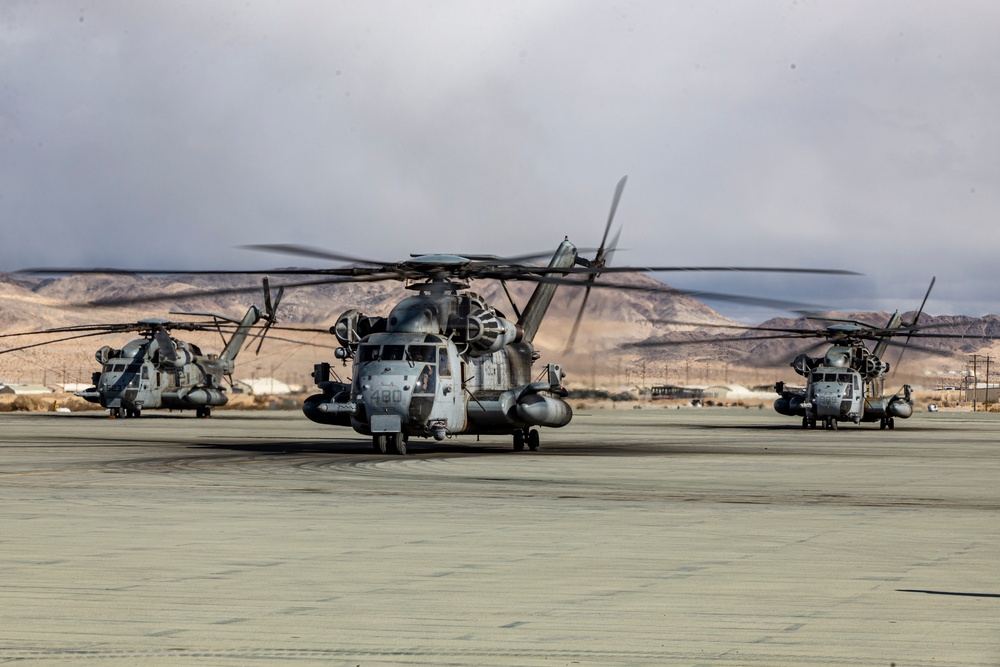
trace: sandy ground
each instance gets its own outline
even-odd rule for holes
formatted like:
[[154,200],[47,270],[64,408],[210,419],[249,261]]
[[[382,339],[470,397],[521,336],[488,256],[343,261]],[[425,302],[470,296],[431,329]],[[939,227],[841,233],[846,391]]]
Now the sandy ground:
[[55,665],[75,664],[515,665],[1000,665],[1000,418],[994,414],[920,413],[891,431],[848,425],[836,432],[807,431],[768,410],[608,410],[578,413],[569,428],[543,432],[541,451],[513,453],[506,438],[410,444],[410,457],[375,456],[365,438],[309,422],[295,412],[220,412],[210,421],[177,414],[111,421],[99,413],[0,413],[0,662]]

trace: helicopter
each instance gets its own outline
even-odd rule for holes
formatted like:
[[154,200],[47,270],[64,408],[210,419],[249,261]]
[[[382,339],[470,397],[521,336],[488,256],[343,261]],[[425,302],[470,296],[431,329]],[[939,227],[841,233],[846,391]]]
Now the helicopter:
[[[559,286],[584,288],[583,300],[570,334],[571,347],[592,289],[629,290],[698,296],[743,303],[791,308],[802,304],[740,296],[598,281],[602,274],[666,271],[761,271],[855,275],[850,271],[818,269],[714,267],[608,267],[621,231],[608,238],[625,183],[624,176],[617,184],[601,242],[591,260],[581,256],[581,249],[564,237],[545,266],[529,263],[549,254],[533,254],[514,257],[463,253],[415,254],[401,262],[375,261],[307,246],[283,244],[251,245],[248,249],[351,263],[344,268],[268,270],[269,274],[316,275],[313,280],[283,283],[283,288],[362,282],[400,281],[414,294],[400,300],[387,315],[368,315],[351,308],[340,315],[330,330],[340,344],[333,357],[353,366],[350,382],[338,380],[329,362],[315,364],[313,378],[320,392],[305,399],[302,409],[307,418],[321,424],[350,428],[371,438],[375,452],[405,455],[410,437],[441,440],[462,435],[510,435],[514,451],[539,449],[541,428],[560,428],[570,423],[573,413],[563,381],[566,375],[561,363],[547,363],[536,371],[534,365],[541,357],[533,341]],[[515,317],[509,317],[470,288],[473,280],[499,280]],[[113,272],[171,274],[251,274],[255,271],[143,271],[104,269],[30,269],[29,273]],[[536,283],[527,303],[519,309],[506,285],[509,280]],[[165,295],[156,299],[240,293],[245,287]],[[94,304],[111,305],[152,300],[148,298],[101,300]]]
[[[275,312],[283,293],[280,289],[272,307],[269,286],[264,279],[265,311],[252,304],[241,321],[214,313],[170,313],[211,317],[213,322],[177,322],[162,318],[145,318],[133,323],[115,324],[96,324],[55,328],[41,331],[7,334],[1,337],[71,333],[68,337],[1,350],[2,354],[76,338],[119,333],[135,332],[142,336],[117,349],[105,344],[94,355],[102,370],[94,372],[91,379],[93,386],[74,395],[108,409],[111,418],[139,418],[144,409],[194,410],[198,418],[210,418],[212,408],[225,405],[229,399],[222,381],[224,376],[232,377],[236,357],[254,326],[263,319],[266,323],[259,334],[258,353],[266,333],[276,321]],[[206,354],[196,344],[171,337],[170,331],[201,331],[216,330],[222,333],[224,327],[233,331],[220,354]]]
[[[885,379],[891,365],[883,359],[890,346],[902,348],[896,366],[907,348],[935,354],[942,354],[941,350],[910,344],[912,338],[992,338],[983,336],[927,332],[927,328],[943,325],[922,326],[918,323],[935,282],[933,277],[922,304],[911,321],[906,322],[897,310],[883,327],[858,320],[810,316],[805,319],[829,323],[822,329],[764,327],[746,327],[735,325],[713,325],[713,328],[741,329],[750,332],[766,332],[760,335],[678,341],[653,341],[634,344],[641,347],[712,342],[821,338],[817,345],[831,344],[822,357],[813,357],[804,352],[797,355],[789,365],[807,380],[805,388],[792,390],[780,381],[774,385],[779,396],[773,407],[781,415],[800,417],[802,428],[823,428],[836,430],[840,421],[857,423],[878,421],[880,429],[895,429],[895,419],[906,419],[913,415],[912,387],[904,383],[898,392],[885,393]],[[904,335],[906,342],[898,343],[892,338]],[[866,341],[875,342],[870,350]],[[694,324],[679,322],[668,322],[672,324]]]

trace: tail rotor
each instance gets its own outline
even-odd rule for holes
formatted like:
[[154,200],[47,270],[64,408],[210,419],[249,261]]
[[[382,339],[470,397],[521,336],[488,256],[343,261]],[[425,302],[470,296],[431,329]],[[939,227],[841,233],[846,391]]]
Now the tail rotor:
[[284,293],[284,286],[280,286],[272,302],[271,293],[268,276],[262,279],[265,310],[261,318],[266,322],[260,332],[248,343],[247,348],[256,338],[257,344],[254,354],[259,354],[263,341],[272,325],[278,322],[276,313]]
[[[588,267],[600,269],[607,266],[614,254],[621,232],[620,228],[612,239],[610,244],[607,243],[610,230],[628,177],[624,175],[617,184],[608,218],[601,242],[594,260],[590,261],[577,261]],[[585,281],[586,286],[583,298],[564,350],[564,354],[571,353],[584,314],[593,284],[601,274],[597,273],[589,273]]]

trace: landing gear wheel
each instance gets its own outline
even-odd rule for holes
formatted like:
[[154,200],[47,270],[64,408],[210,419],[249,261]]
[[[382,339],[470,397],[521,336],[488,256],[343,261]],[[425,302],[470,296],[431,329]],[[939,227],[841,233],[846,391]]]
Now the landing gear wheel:
[[387,454],[387,436],[383,435],[373,435],[373,447],[376,452],[382,454]]
[[894,430],[894,419],[895,418],[891,417],[887,419],[887,425],[890,430]]
[[530,430],[527,435],[527,445],[530,451],[535,451],[539,449],[540,443],[540,439],[539,432],[536,428],[536,430]]
[[387,450],[391,453],[395,453],[401,455],[406,455],[407,451],[406,444],[406,437],[401,433],[395,433],[393,434],[389,434],[385,436],[387,440]]
[[514,451],[523,451],[525,446],[525,435],[523,431],[518,430],[513,433],[513,447]]
[[121,412],[120,408],[111,408],[109,414],[109,418],[114,419],[120,418],[121,416]]
[[881,418],[880,420],[880,424],[879,426],[880,430],[885,430],[888,426],[886,418]]
[[809,420],[806,416],[802,418],[801,428],[804,429],[808,429],[809,427]]

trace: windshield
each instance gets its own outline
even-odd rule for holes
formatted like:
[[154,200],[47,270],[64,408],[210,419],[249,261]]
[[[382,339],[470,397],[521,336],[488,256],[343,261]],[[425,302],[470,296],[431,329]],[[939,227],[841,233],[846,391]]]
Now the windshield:
[[414,345],[405,346],[401,345],[359,345],[358,357],[360,362],[380,361],[393,361],[406,360],[411,362],[428,363],[433,364],[436,360],[436,347],[432,345]]

